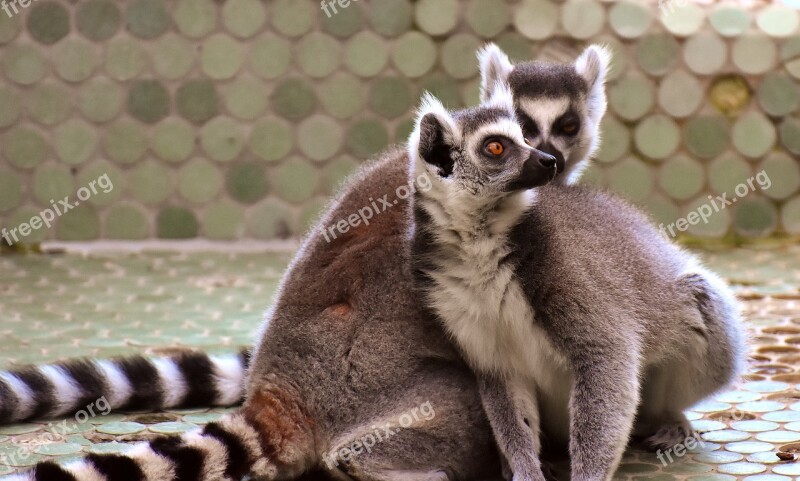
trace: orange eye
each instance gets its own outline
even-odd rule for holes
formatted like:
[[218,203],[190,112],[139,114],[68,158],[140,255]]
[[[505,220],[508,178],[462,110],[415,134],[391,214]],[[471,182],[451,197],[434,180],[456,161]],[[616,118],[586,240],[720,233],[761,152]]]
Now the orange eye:
[[488,143],[486,147],[486,150],[493,155],[498,156],[503,154],[504,150],[503,144],[497,141],[493,141],[493,142]]
[[575,124],[566,124],[562,129],[563,132],[567,134],[574,134],[577,130],[577,125]]

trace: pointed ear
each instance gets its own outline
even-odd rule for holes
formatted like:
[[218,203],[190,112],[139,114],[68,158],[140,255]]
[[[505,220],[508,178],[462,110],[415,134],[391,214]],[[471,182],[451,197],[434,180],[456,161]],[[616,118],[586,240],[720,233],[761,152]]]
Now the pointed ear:
[[589,89],[587,102],[590,116],[597,123],[604,114],[606,109],[606,104],[605,83],[612,57],[611,50],[607,47],[597,44],[588,46],[581,55],[575,60],[574,67],[578,74],[584,78]]
[[430,94],[426,93],[418,113],[416,127],[409,142],[409,147],[415,149],[419,158],[429,165],[434,167],[441,177],[448,177],[452,174],[454,163],[452,150],[456,142],[455,122],[450,114],[443,106],[440,101]]
[[498,46],[493,43],[489,43],[477,53],[481,71],[481,104],[492,97],[495,87],[499,83],[506,83],[513,67],[508,57]]

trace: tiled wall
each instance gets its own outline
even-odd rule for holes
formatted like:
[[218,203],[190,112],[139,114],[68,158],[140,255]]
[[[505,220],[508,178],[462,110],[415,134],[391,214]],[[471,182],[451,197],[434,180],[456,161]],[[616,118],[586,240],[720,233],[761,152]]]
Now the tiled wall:
[[316,0],[37,0],[10,18],[0,10],[0,227],[17,228],[45,207],[108,174],[114,190],[98,192],[47,227],[31,230],[26,240],[144,239],[149,238],[273,239],[301,234],[343,177],[364,159],[407,136],[414,107],[422,90],[431,90],[453,107],[477,102],[478,76],[474,52],[486,39],[496,41],[515,59],[569,59],[588,42],[601,41],[613,46],[617,57],[609,87],[610,109],[604,125],[604,147],[588,180],[624,193],[670,224],[723,191],[736,198],[735,187],[764,168],[773,184],[763,191],[756,182],[742,199],[688,229],[689,234],[711,237],[800,234],[800,116],[800,13],[777,3],[748,12],[737,7],[699,6],[687,0],[668,1],[662,10],[647,2],[454,0],[355,0],[328,18]]

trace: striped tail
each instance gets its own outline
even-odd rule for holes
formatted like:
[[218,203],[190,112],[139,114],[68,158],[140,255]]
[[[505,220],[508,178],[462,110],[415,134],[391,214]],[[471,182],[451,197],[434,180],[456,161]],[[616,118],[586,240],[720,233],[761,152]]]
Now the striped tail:
[[267,460],[261,445],[258,431],[241,414],[237,413],[223,417],[220,421],[207,425],[203,428],[180,436],[162,437],[149,442],[135,444],[124,454],[93,454],[72,463],[60,465],[52,462],[40,462],[31,471],[6,478],[2,481],[238,481],[249,474],[259,479],[274,479],[276,474],[275,466]]
[[[0,372],[0,425],[38,418],[57,417],[76,413],[92,405],[107,414],[109,410],[155,410],[163,408],[229,406],[240,404],[244,395],[245,374],[250,360],[249,350],[242,350],[239,354],[213,356],[200,352],[187,352],[165,357],[130,356],[111,360],[74,360],[51,365],[33,366],[14,371]],[[103,406],[95,405],[102,400]]]

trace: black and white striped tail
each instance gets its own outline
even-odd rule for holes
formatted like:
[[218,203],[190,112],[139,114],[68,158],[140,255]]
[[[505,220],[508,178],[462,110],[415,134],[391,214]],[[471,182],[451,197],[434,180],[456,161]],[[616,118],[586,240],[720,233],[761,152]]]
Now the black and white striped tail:
[[249,363],[249,350],[242,350],[239,354],[223,355],[210,355],[200,352],[187,352],[165,357],[128,356],[110,360],[76,360],[50,365],[33,366],[14,371],[0,372],[0,425],[38,418],[57,417],[76,413],[94,404],[102,398],[110,410],[154,410],[164,408],[230,406],[240,403],[244,395],[245,373]]
[[166,437],[133,445],[125,454],[93,454],[72,463],[60,465],[52,462],[38,463],[33,470],[4,479],[4,481],[238,481],[248,474],[269,479],[275,478],[274,465],[265,457],[257,430],[239,413],[225,416],[220,421],[209,424],[203,428],[180,436]]

